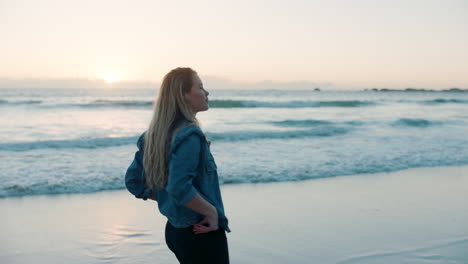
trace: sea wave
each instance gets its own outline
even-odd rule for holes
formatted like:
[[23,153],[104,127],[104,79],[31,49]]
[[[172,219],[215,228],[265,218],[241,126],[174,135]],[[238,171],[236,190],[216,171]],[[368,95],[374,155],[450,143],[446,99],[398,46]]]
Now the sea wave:
[[431,93],[450,92],[454,92],[458,93],[468,92],[468,89],[454,88],[446,89],[442,90],[438,90],[419,88],[414,88],[398,89],[380,88],[382,89],[375,88],[371,88],[373,89],[364,89],[364,91],[368,91],[385,92],[408,92],[412,93],[415,92],[422,93],[420,92],[427,93]]
[[150,107],[153,103],[153,101],[130,100],[96,100],[91,103],[85,104],[75,104],[74,106],[82,107],[86,108],[103,107]]
[[[249,100],[214,100],[216,99],[208,101],[211,108],[305,108],[328,107],[341,107],[348,108],[370,106],[378,104],[372,101],[353,100],[331,101],[299,101],[299,100],[279,102],[273,102]],[[0,104],[14,105],[23,104],[35,104],[39,107],[48,108],[65,108],[69,107],[88,108],[111,108],[115,107],[120,108],[150,108],[153,104],[153,100],[105,100],[101,99],[86,103],[54,104],[36,100],[16,102],[10,102],[4,100],[0,101]]]
[[[275,121],[271,122],[272,124],[276,126],[287,127],[313,127],[318,126],[329,125],[334,124],[334,122],[326,120],[305,119],[307,120],[291,120]],[[342,124],[356,126],[361,125],[365,122],[359,121],[347,121]]]
[[36,104],[40,104],[43,102],[40,100],[33,100],[17,101],[13,101],[3,100],[4,99],[0,100],[0,105],[27,105]]
[[214,133],[207,133],[208,139],[218,141],[238,141],[260,139],[281,139],[294,138],[317,137],[323,137],[336,136],[340,135],[345,134],[351,131],[352,129],[348,127],[332,126],[325,126],[306,130],[280,131],[246,131],[236,132]]
[[[223,173],[220,177],[220,184],[259,183],[297,181],[335,177],[338,176],[350,176],[362,174],[389,172],[402,170],[410,168],[427,167],[452,166],[462,166],[467,164],[467,160],[461,160],[457,161],[446,159],[437,163],[432,163],[423,159],[414,160],[408,159],[407,163],[403,164],[388,164],[389,162],[385,160],[375,161],[372,166],[362,167],[362,161],[357,160],[329,167],[326,166],[313,169],[304,168],[300,169],[288,169],[277,171],[262,171],[260,174],[248,169],[243,173]],[[113,170],[106,169],[106,173],[98,172],[99,176],[95,176],[91,178],[80,175],[70,175],[62,177],[58,180],[52,177],[50,181],[46,175],[40,175],[41,179],[37,182],[21,181],[16,181],[4,182],[0,184],[0,198],[36,195],[48,195],[82,193],[89,193],[107,190],[114,190],[125,189],[123,178],[125,171],[125,167]]]
[[252,107],[256,107],[255,101],[251,101],[233,100],[209,100],[209,106],[212,108],[241,108]]
[[30,142],[10,143],[0,144],[0,151],[26,151],[38,149],[71,149],[75,148],[84,149],[92,149],[104,147],[110,147],[126,145],[133,144],[138,140],[138,136],[134,136],[132,137],[124,137],[102,138],[79,139],[65,140],[54,140],[44,141]]
[[211,108],[252,108],[256,107],[271,108],[298,108],[331,107],[356,107],[371,106],[377,104],[372,101],[348,100],[338,101],[298,101],[272,102],[268,102],[248,100],[211,100],[209,104]]
[[273,125],[285,127],[307,127],[325,125],[329,125],[333,123],[331,121],[323,120],[284,120],[282,121],[275,121],[271,122]]
[[429,127],[431,126],[443,124],[443,122],[424,119],[405,118],[401,118],[391,124],[394,126],[413,127]]
[[62,194],[85,193],[98,192],[98,191],[123,189],[124,187],[120,178],[114,177],[114,179],[108,180],[103,180],[90,185],[88,181],[80,181],[81,179],[70,180],[52,184],[45,182],[41,184],[16,183],[12,184],[6,184],[0,188],[0,198],[24,196],[35,195],[51,195]]
[[449,103],[462,104],[468,104],[468,100],[458,99],[452,99],[436,98],[438,99],[428,100],[422,101],[423,104],[430,105],[445,104]]
[[[212,108],[257,108],[261,107],[268,108],[296,108],[319,107],[358,107],[375,105],[377,103],[370,101],[351,100],[335,101],[298,101],[272,102],[249,100],[228,100],[230,99],[220,100],[214,99],[209,101],[209,106]],[[128,107],[145,107],[153,105],[153,101],[134,101],[112,100],[97,100],[90,104],[82,104],[76,106],[85,107],[100,107],[105,106]]]
[[[282,139],[308,137],[322,137],[335,136],[347,133],[351,131],[351,128],[347,127],[333,126],[325,126],[306,130],[282,131],[241,131],[218,133],[212,133],[208,132],[206,133],[208,140],[219,141],[240,141],[260,139]],[[31,142],[10,143],[0,144],[0,151],[26,151],[38,149],[71,149],[75,148],[86,149],[93,149],[105,147],[112,147],[126,145],[135,144],[138,139],[138,135],[131,137],[96,138],[84,139],[60,140],[55,140]]]

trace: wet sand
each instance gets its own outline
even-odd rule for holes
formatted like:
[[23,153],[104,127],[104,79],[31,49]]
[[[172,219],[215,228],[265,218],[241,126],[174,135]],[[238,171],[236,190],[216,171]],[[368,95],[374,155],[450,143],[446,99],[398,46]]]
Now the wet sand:
[[[398,172],[338,177],[295,182],[226,185],[222,186],[223,197],[232,232],[228,234],[231,263],[464,263],[468,263],[468,166],[411,169]],[[165,218],[160,215],[154,202],[135,199],[125,190],[83,194],[26,196],[0,199],[0,209],[2,213],[0,228],[0,263],[177,263],[176,259],[167,248],[164,241]]]

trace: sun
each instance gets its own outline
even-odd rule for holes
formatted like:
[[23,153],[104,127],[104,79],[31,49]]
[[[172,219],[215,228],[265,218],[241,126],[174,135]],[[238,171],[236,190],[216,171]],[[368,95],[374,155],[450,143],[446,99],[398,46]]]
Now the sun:
[[117,74],[108,72],[106,73],[105,73],[101,75],[101,79],[102,79],[107,83],[113,83],[121,80],[121,79]]

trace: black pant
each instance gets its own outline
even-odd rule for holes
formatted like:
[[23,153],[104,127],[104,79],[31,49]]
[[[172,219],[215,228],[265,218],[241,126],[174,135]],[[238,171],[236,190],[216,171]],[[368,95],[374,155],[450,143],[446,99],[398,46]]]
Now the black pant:
[[181,264],[195,264],[199,263],[208,264],[229,264],[228,246],[225,231],[221,228],[216,231],[202,234],[193,234],[193,227],[181,228],[174,228],[168,221],[165,230],[165,235],[166,243],[170,250],[174,253]]

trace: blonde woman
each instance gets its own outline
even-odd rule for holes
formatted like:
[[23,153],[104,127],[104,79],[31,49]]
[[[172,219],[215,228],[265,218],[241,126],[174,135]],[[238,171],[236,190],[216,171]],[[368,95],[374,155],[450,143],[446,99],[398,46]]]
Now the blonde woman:
[[198,124],[196,117],[197,112],[208,110],[208,93],[204,88],[201,80],[195,71],[190,68],[176,68],[168,73],[164,78],[160,88],[158,97],[154,106],[154,113],[148,129],[137,141],[138,150],[132,163],[128,169],[125,178],[126,187],[135,197],[145,200],[149,199],[156,200],[160,211],[168,220],[165,231],[166,243],[169,248],[176,256],[180,263],[229,263],[228,248],[225,231],[230,232],[224,210],[219,184],[216,165],[210,150],[210,144]]

